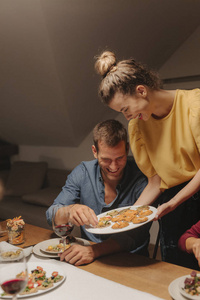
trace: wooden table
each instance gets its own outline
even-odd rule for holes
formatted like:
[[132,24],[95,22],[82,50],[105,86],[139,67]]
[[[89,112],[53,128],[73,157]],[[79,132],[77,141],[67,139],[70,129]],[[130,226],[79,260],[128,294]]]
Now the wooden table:
[[[124,285],[133,288],[144,291],[164,299],[171,299],[171,298],[168,292],[168,286],[173,280],[181,276],[189,274],[192,270],[190,269],[156,260],[134,254],[124,253],[119,253],[117,254],[109,255],[96,260],[91,264],[78,267],[79,268],[97,275]],[[50,238],[55,237],[53,231],[26,224],[26,240],[22,247],[26,247]],[[4,237],[0,237],[0,241],[8,239],[5,235]]]

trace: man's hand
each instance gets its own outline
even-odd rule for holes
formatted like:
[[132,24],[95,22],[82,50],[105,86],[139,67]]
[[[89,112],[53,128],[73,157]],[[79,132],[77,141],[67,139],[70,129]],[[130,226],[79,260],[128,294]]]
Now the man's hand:
[[59,254],[61,262],[62,261],[66,260],[65,261],[76,266],[84,264],[88,264],[95,260],[97,258],[106,255],[116,253],[122,251],[124,251],[118,243],[114,240],[110,238],[100,243],[93,244],[90,246],[84,246],[76,244],[71,246],[71,247],[66,250],[61,254]]
[[84,225],[89,225],[96,226],[98,223],[98,219],[96,215],[92,209],[85,205],[77,204],[74,205],[73,204],[69,210],[69,221],[77,226]]
[[61,254],[59,254],[61,262],[62,261],[66,260],[65,261],[76,266],[87,264],[91,263],[95,258],[94,256],[94,252],[92,246],[73,245],[71,247],[66,250]]
[[85,225],[89,225],[96,226],[98,223],[98,219],[96,215],[92,209],[85,205],[78,204],[75,204],[67,206],[57,209],[59,210],[56,213],[55,221],[60,224],[65,223],[67,223],[72,222],[70,223],[77,225],[75,226]]

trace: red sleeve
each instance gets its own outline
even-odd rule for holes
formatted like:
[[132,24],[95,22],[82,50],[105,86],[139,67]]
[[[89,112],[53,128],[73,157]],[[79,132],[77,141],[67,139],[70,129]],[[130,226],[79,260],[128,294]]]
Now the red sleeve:
[[198,222],[185,232],[180,238],[178,242],[178,246],[182,251],[187,252],[186,247],[186,239],[190,237],[199,238],[200,238],[200,221],[198,221]]

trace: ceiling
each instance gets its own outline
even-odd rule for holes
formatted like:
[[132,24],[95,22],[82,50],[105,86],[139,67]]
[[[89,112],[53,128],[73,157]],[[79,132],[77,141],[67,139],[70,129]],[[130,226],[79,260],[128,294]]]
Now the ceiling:
[[200,0],[194,0],[100,0],[0,0],[0,97],[1,101],[0,138],[12,143],[23,145],[67,146],[71,147],[78,146],[91,131],[95,124],[102,120],[115,117],[116,113],[101,104],[97,94],[98,84],[100,79],[94,70],[95,56],[105,49],[109,49],[115,51],[119,59],[133,57],[148,64],[155,69],[159,69],[180,46],[195,30],[200,24]]

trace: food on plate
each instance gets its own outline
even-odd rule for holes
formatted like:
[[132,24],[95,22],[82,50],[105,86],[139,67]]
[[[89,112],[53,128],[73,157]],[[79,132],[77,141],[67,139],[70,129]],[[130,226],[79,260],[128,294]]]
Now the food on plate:
[[58,272],[54,271],[52,274],[51,279],[51,281],[55,283],[56,282],[58,282],[62,280],[63,278],[63,276],[59,275]]
[[[61,275],[56,271],[52,272],[52,274],[48,278],[46,272],[41,266],[37,266],[35,269],[31,270],[31,272],[28,276],[28,280],[27,284],[25,288],[19,295],[24,295],[37,293],[40,290],[45,290],[55,286],[53,285],[60,281],[65,277]],[[17,278],[24,278],[24,272],[20,272],[16,277]],[[4,293],[0,295],[3,296],[9,295],[10,294]]]
[[20,254],[22,250],[18,249],[20,250],[13,251],[9,251],[3,252],[0,254],[2,258],[8,259],[7,258],[13,259],[11,258],[17,258]]
[[148,217],[135,217],[134,219],[133,217],[132,223],[135,224],[143,223],[147,221],[148,219]]
[[107,213],[107,215],[111,216],[111,217],[119,214],[120,213],[116,210],[114,210],[112,211]]
[[200,275],[196,275],[198,274],[194,271],[192,271],[190,275],[190,277],[187,277],[184,282],[184,285],[183,290],[187,293],[193,296],[196,295],[200,295]]
[[25,223],[23,219],[19,216],[12,219],[7,219],[7,225],[8,237],[9,243],[13,244],[14,245],[22,244],[24,242],[25,236],[24,231],[25,233]]
[[44,271],[42,267],[38,266],[37,267],[37,268],[31,271],[30,278],[32,278],[33,282],[36,282],[37,284],[37,281],[44,280],[46,277],[46,271]]
[[122,209],[115,209],[107,212],[105,216],[100,217],[98,225],[95,227],[99,228],[103,228],[111,226],[112,229],[118,229],[126,227],[131,223],[136,224],[143,223],[147,221],[148,221],[148,216],[149,216],[154,213],[153,212],[150,208],[149,206],[145,205],[137,207],[130,207]]
[[124,221],[131,222],[132,220],[135,216],[136,214],[137,216],[137,211],[135,210],[123,210],[123,213],[120,212],[117,216],[113,217],[112,216],[112,220],[111,218],[112,222],[117,222]]
[[135,209],[138,211],[144,210],[148,210],[151,208],[149,206],[145,205],[141,206],[140,206]]
[[50,288],[53,287],[53,283],[50,278],[45,278],[45,279],[38,282],[38,284],[37,289],[40,290],[45,290]]
[[118,215],[112,218],[112,222],[118,222],[123,221],[125,217],[122,215]]
[[120,222],[116,222],[112,227],[114,229],[123,228],[129,226],[129,222],[123,221],[118,221]]
[[34,282],[33,282],[31,277],[30,279],[29,277],[28,282],[25,288],[20,294],[21,295],[32,294],[37,292],[38,291],[36,287],[34,286]]
[[154,211],[147,209],[149,210],[141,210],[138,215],[141,216],[147,216],[152,214],[153,212]]
[[54,253],[61,252],[65,252],[63,251],[66,250],[70,247],[71,247],[71,244],[69,244],[65,245],[65,249],[64,250],[64,245],[63,243],[60,243],[56,245],[49,245],[46,250],[46,251],[53,252],[51,253],[56,252]]
[[126,208],[126,209],[121,210],[117,213],[119,214],[123,214],[127,212],[128,211],[130,211],[130,208]]
[[111,221],[110,223],[111,217],[110,216],[107,216],[100,218],[97,226],[98,227],[100,228],[109,226],[110,224],[111,226]]
[[137,215],[138,211],[137,213],[137,210],[128,210],[126,211],[125,211],[121,214],[124,216],[133,216]]

